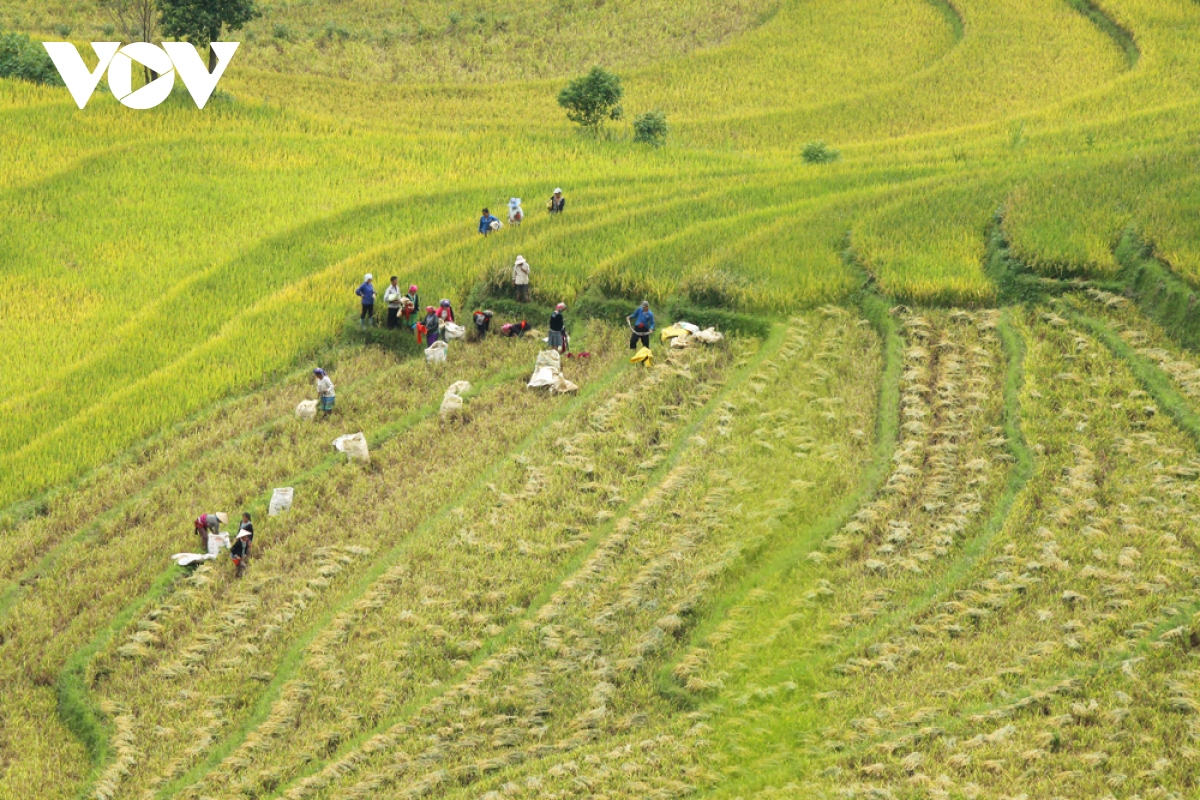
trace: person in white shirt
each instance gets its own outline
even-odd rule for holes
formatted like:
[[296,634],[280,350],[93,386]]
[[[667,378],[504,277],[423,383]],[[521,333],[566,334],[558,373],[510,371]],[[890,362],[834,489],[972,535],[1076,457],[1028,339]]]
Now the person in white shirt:
[[523,256],[519,255],[515,262],[513,272],[513,280],[516,292],[516,297],[518,301],[524,303],[529,301],[530,266]]
[[383,298],[387,306],[386,328],[390,330],[398,327],[398,316],[401,310],[404,296],[398,285],[398,276],[392,276],[389,285],[385,290]]
[[335,401],[335,392],[333,384],[325,372],[322,368],[316,368],[313,372],[317,382],[316,386],[318,394],[319,407],[325,417],[329,416],[333,409]]

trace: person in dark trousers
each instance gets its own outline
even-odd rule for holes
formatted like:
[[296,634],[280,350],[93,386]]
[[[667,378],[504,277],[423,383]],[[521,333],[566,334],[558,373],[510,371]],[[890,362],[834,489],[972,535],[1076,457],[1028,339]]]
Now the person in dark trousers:
[[199,534],[202,552],[208,553],[208,542],[209,536],[218,534],[220,525],[228,523],[228,516],[223,512],[211,512],[200,515],[194,522],[195,533]]
[[365,275],[363,283],[356,289],[355,294],[361,298],[360,327],[365,327],[369,322],[374,325],[374,312],[375,290],[373,283],[373,276],[369,273]]
[[426,309],[426,315],[422,323],[425,328],[427,346],[431,346],[438,340],[439,332],[439,318],[433,306],[428,306]]
[[493,313],[491,310],[478,310],[473,313],[472,317],[478,339],[481,340],[485,339],[489,331]]
[[390,330],[397,328],[398,324],[398,317],[403,305],[404,296],[398,285],[398,276],[391,276],[390,283],[384,292],[383,299],[387,307],[386,328]]
[[549,324],[549,331],[547,343],[548,348],[557,350],[561,353],[566,352],[566,344],[565,323],[563,312],[566,308],[565,304],[560,302],[556,306],[554,311],[550,317]]
[[488,209],[484,207],[479,224],[479,233],[486,236],[493,232],[493,223],[499,223],[498,219],[492,215]]
[[513,269],[513,280],[517,302],[525,303],[529,301],[530,297],[530,266],[523,256],[519,255],[515,261]]
[[639,345],[650,348],[650,336],[655,329],[655,320],[648,301],[644,300],[638,308],[626,318],[631,330],[630,349],[638,350]]
[[254,531],[252,521],[249,513],[244,512],[235,541],[231,547],[231,555],[236,571],[236,577],[241,577],[249,560]]
[[528,324],[524,319],[518,323],[505,324],[501,328],[501,335],[508,337],[522,337],[529,328]]
[[565,208],[565,199],[563,196],[561,188],[556,188],[548,204],[548,211],[553,214],[561,213]]
[[403,309],[402,313],[404,320],[404,324],[411,329],[415,329],[416,323],[411,320],[412,315],[419,313],[420,304],[418,288],[416,284],[410,285],[408,293],[405,297],[403,304]]

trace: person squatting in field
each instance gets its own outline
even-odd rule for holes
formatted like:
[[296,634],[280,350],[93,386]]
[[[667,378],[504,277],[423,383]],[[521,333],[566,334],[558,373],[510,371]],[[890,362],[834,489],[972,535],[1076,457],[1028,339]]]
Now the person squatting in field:
[[438,314],[433,306],[426,306],[426,315],[422,323],[426,337],[426,342],[427,346],[431,346],[438,340],[440,327]]
[[397,276],[392,276],[389,284],[384,292],[383,299],[387,307],[386,328],[390,330],[395,329],[398,325],[398,317],[401,312],[406,298],[399,288]]
[[202,552],[208,552],[208,542],[209,536],[218,534],[220,525],[228,523],[228,516],[223,512],[212,512],[200,515],[194,522],[194,530],[199,535]]
[[237,577],[241,577],[249,560],[254,532],[250,514],[243,511],[242,518],[236,538],[230,550]]
[[328,417],[331,413],[334,407],[335,401],[335,393],[334,386],[324,370],[318,367],[313,370],[314,378],[315,376],[319,408],[323,413],[323,417]]
[[513,270],[513,282],[517,301],[523,303],[528,302],[530,298],[530,266],[523,256],[519,255],[516,259]]
[[486,236],[494,231],[499,229],[500,223],[498,219],[490,213],[489,209],[483,208],[479,224],[479,233]]
[[627,317],[627,322],[630,326],[631,330],[630,349],[638,349],[639,345],[649,348],[651,335],[655,329],[655,320],[648,301],[644,300],[641,304],[632,314]]
[[547,342],[547,348],[557,350],[561,353],[565,353],[568,348],[568,338],[566,333],[563,312],[566,308],[566,304],[559,302],[549,319],[549,332]]
[[472,318],[477,336],[479,340],[485,339],[490,329],[490,325],[494,314],[491,310],[477,310],[473,313]]
[[374,325],[374,310],[375,290],[372,273],[365,274],[364,282],[356,289],[355,294],[361,298],[361,303],[360,326],[364,327],[369,323]]

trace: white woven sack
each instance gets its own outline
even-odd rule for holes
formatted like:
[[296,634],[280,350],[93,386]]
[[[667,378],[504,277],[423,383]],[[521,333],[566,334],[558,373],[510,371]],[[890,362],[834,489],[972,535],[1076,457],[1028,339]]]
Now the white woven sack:
[[442,323],[441,329],[446,340],[456,340],[464,338],[466,334],[466,328],[453,322],[447,321]]
[[270,502],[268,512],[269,516],[276,516],[292,507],[294,492],[294,488],[276,488],[273,492]]
[[425,350],[426,361],[430,363],[445,363],[447,359],[448,344],[444,341],[439,340]]
[[544,367],[550,367],[556,372],[561,372],[561,358],[560,353],[556,350],[548,349],[540,352],[537,357],[535,364],[535,369],[540,369]]
[[318,400],[306,400],[299,403],[296,408],[295,413],[298,418],[305,420],[311,420],[315,418],[317,412]]

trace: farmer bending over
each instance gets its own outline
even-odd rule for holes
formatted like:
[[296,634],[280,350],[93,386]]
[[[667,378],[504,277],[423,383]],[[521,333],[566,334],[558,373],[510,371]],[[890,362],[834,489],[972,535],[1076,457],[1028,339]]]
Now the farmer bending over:
[[194,522],[194,526],[195,532],[199,535],[201,543],[201,548],[203,552],[208,552],[208,540],[210,535],[218,535],[220,524],[227,524],[228,520],[228,516],[223,512],[213,512],[200,515]]

